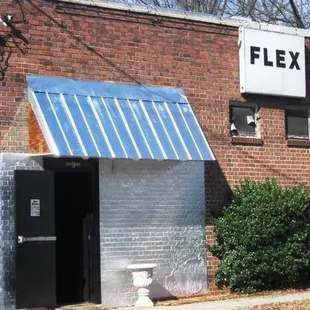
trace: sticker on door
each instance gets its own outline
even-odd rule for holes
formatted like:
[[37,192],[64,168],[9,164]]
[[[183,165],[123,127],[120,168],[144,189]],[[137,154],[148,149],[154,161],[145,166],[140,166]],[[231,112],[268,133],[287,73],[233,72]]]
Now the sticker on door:
[[33,217],[40,217],[40,199],[30,199],[30,216]]

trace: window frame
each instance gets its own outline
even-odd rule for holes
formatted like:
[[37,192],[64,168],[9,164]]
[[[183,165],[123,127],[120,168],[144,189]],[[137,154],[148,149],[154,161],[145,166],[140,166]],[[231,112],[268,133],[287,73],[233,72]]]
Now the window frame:
[[[295,141],[305,140],[310,141],[310,106],[306,106],[298,105],[295,106],[291,105],[287,105],[285,108],[285,117],[284,115],[285,121],[285,138],[288,140],[297,140]],[[287,115],[287,111],[293,111],[291,110],[303,111],[307,111],[308,113],[308,118],[307,116],[308,122],[308,137],[302,136],[292,135],[288,135],[288,130]]]
[[[230,135],[233,139],[234,137],[251,138],[259,138],[258,124],[259,116],[259,109],[260,109],[259,105],[255,102],[249,102],[237,101],[231,100],[229,103],[229,127]],[[233,116],[232,114],[233,108],[234,107],[245,108],[254,109],[254,116],[253,114],[254,122],[254,134],[246,133],[238,133],[238,129],[232,130],[232,124],[235,124],[231,121]],[[237,133],[235,136],[232,131],[236,131]]]

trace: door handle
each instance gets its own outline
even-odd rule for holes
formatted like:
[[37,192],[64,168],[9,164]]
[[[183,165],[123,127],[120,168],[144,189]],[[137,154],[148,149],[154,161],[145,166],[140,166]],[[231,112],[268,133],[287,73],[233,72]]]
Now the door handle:
[[20,243],[28,242],[45,241],[56,241],[57,239],[57,237],[55,236],[48,236],[46,237],[42,236],[34,237],[30,237],[18,236],[17,239],[17,243],[22,244]]

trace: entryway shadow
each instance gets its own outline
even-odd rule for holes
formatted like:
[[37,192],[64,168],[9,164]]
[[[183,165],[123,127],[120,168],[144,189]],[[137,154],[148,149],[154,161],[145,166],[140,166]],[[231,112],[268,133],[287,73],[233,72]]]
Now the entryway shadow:
[[155,302],[167,300],[177,300],[177,297],[172,294],[159,283],[158,281],[154,280],[151,286],[150,293],[150,298],[151,298],[153,302]]

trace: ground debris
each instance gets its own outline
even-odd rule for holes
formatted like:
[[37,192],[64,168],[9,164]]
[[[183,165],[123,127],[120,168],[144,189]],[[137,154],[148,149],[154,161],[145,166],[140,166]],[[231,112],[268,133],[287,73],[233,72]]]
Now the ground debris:
[[280,303],[269,304],[257,306],[242,308],[238,309],[241,310],[310,310],[310,300],[303,300],[301,301],[296,301],[292,302]]

